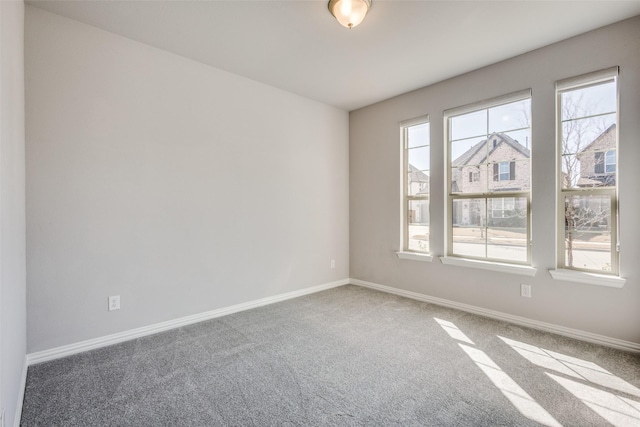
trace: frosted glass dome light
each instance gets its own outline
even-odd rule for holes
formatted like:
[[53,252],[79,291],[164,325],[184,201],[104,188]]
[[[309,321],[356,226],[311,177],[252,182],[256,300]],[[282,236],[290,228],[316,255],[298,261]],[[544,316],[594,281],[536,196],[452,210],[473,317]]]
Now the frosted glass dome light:
[[329,0],[328,7],[331,13],[341,25],[350,29],[360,24],[364,19],[371,6],[371,0]]

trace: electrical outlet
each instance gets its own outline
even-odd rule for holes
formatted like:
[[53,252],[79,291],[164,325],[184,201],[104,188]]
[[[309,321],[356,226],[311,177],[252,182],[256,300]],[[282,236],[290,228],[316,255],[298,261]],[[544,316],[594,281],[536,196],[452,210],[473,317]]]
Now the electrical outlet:
[[531,298],[531,285],[525,284],[521,284],[521,295],[522,297]]
[[336,265],[336,263],[334,259],[332,259],[330,263],[330,267],[331,269],[335,269]]
[[118,310],[120,309],[120,297],[121,296],[118,295],[114,296],[110,296],[108,300],[109,301],[108,305],[108,309],[109,311]]

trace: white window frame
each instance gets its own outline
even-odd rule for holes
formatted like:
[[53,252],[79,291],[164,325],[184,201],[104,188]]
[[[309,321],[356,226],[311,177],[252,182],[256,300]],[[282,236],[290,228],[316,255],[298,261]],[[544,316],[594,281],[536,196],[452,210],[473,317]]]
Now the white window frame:
[[[399,258],[406,259],[431,262],[433,257],[430,254],[431,247],[429,238],[429,245],[427,251],[418,251],[414,249],[409,249],[409,224],[408,207],[410,201],[416,201],[425,200],[429,202],[429,210],[427,214],[429,218],[429,225],[431,222],[431,217],[430,188],[427,196],[409,195],[409,185],[408,181],[409,169],[409,158],[408,154],[409,146],[408,134],[411,127],[430,123],[428,115],[418,117],[403,121],[399,123],[400,130],[401,164],[401,171],[402,175],[401,180],[401,234],[400,250],[396,253]],[[431,141],[429,137],[428,147],[431,148]]]
[[[590,73],[556,82],[556,142],[557,162],[556,166],[557,174],[557,240],[556,251],[557,269],[549,271],[554,279],[563,280],[570,280],[578,282],[615,287],[622,287],[625,281],[619,277],[619,252],[618,199],[619,177],[617,164],[619,121],[619,86],[618,81],[619,67],[615,67]],[[562,122],[562,94],[571,91],[612,82],[616,82],[616,159],[616,186],[612,188],[591,187],[562,189],[563,180],[562,163],[563,148],[562,143],[563,134]],[[609,196],[611,201],[610,211],[611,223],[611,271],[598,270],[566,266],[565,251],[565,198],[572,195],[586,196],[595,195]],[[606,151],[604,157],[604,172],[606,175]]]
[[[458,265],[513,273],[531,276],[535,275],[536,269],[532,267],[531,240],[531,202],[532,182],[530,177],[529,189],[520,191],[497,191],[483,193],[453,194],[451,190],[452,183],[451,168],[451,131],[450,120],[454,117],[519,101],[533,98],[531,89],[526,89],[521,91],[455,108],[443,112],[445,135],[445,157],[444,162],[446,170],[445,190],[446,198],[445,210],[446,230],[446,241],[445,256],[440,258],[444,264]],[[467,255],[457,255],[453,253],[453,204],[454,200],[482,198],[488,202],[489,199],[503,197],[525,197],[527,206],[526,213],[527,228],[526,243],[526,260],[520,261],[497,259],[486,257],[474,257]],[[532,168],[532,157],[529,161],[529,167]]]

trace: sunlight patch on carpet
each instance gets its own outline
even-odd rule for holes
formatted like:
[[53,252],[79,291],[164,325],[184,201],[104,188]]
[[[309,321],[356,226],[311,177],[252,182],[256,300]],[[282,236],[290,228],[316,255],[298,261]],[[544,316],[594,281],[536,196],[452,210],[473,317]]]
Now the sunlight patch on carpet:
[[469,356],[491,381],[524,416],[546,426],[562,426],[555,419],[507,374],[481,350],[462,344],[458,344],[468,356]]

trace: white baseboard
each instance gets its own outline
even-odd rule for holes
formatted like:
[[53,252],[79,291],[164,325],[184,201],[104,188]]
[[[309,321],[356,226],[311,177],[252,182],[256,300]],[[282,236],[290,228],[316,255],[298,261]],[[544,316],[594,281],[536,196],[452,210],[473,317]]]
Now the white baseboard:
[[14,419],[14,427],[20,427],[22,409],[26,386],[26,382],[28,366],[28,361],[26,355],[25,357],[21,376],[19,392]]
[[553,333],[571,338],[631,352],[640,353],[640,344],[583,331],[513,315],[453,301],[404,290],[357,279],[350,279],[350,283],[356,285],[429,303],[456,309],[486,317],[508,322],[522,326]]
[[27,365],[32,365],[111,345],[192,324],[242,311],[267,305],[345,285],[350,283],[348,279],[327,283],[273,296],[197,314],[155,324],[118,333],[34,353],[27,354]]
[[[26,384],[26,374],[28,366],[115,344],[215,318],[234,313],[255,308],[349,284],[360,286],[425,302],[452,308],[479,315],[561,335],[580,340],[636,353],[640,353],[640,344],[608,337],[513,315],[414,292],[357,279],[345,279],[260,299],[155,324],[93,339],[38,352],[27,354],[23,375],[23,383]],[[19,401],[21,412],[22,396]],[[24,393],[24,385],[20,392]]]

